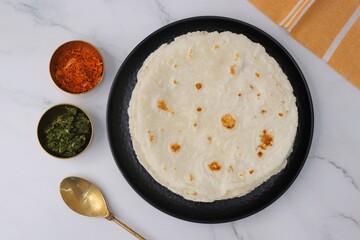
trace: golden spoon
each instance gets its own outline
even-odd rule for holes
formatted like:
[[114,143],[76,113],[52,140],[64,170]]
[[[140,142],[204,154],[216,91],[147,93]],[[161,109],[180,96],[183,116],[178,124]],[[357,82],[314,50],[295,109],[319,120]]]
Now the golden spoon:
[[115,217],[108,209],[106,202],[101,192],[95,185],[88,181],[84,179],[77,177],[68,177],[63,179],[60,185],[60,192],[63,199],[67,206],[79,214],[86,216],[93,217],[97,217],[101,216],[111,221],[113,221],[122,227],[137,238],[142,240],[146,240],[144,238],[126,225],[117,219]]

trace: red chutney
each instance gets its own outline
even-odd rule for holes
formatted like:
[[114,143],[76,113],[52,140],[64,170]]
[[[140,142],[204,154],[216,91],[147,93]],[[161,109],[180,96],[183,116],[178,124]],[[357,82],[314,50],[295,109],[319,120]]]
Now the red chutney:
[[64,52],[59,58],[56,66],[55,81],[58,86],[62,89],[68,92],[73,93],[81,93],[89,91],[93,88],[101,81],[103,73],[103,64],[102,60],[97,53],[93,50],[85,48],[77,48],[73,49],[70,49]]

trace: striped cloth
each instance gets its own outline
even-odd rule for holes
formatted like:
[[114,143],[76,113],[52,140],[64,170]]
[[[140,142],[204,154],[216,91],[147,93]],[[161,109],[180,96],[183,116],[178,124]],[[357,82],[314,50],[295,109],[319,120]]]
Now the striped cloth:
[[352,83],[360,89],[360,0],[248,0],[277,24],[283,27],[297,40],[325,61]]

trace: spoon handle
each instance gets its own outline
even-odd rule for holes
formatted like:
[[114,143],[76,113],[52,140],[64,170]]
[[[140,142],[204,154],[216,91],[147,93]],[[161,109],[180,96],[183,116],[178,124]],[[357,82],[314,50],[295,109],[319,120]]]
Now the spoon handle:
[[124,223],[119,220],[111,213],[109,213],[110,216],[105,217],[109,220],[113,221],[117,224],[119,225],[134,236],[138,239],[143,240],[144,240],[146,239],[129,227]]

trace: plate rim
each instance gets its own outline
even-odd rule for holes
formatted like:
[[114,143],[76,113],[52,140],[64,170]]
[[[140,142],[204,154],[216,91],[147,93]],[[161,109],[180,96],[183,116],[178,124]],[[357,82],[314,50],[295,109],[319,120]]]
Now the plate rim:
[[[279,43],[276,39],[263,30],[251,24],[237,19],[222,16],[207,15],[203,16],[198,16],[181,19],[165,25],[154,31],[138,43],[123,61],[116,74],[109,92],[107,104],[106,117],[106,125],[108,141],[112,154],[114,160],[118,168],[125,179],[132,189],[144,200],[153,207],[160,211],[178,219],[192,222],[208,224],[215,224],[229,222],[245,218],[257,213],[270,206],[284,194],[292,185],[298,177],[306,162],[312,145],[314,130],[314,108],[310,90],[305,77],[297,63],[290,53],[286,49],[283,45]],[[110,126],[109,122],[110,116],[110,102],[118,77],[126,66],[128,62],[141,46],[159,33],[174,26],[189,22],[196,21],[198,20],[202,21],[205,20],[215,20],[228,21],[248,27],[273,41],[286,55],[291,61],[291,62],[296,69],[302,81],[301,82],[305,90],[307,99],[309,106],[309,112],[308,112],[310,120],[309,139],[306,149],[303,149],[304,153],[303,159],[296,172],[288,182],[285,187],[282,188],[276,196],[255,210],[246,214],[236,217],[231,217],[208,221],[206,220],[183,216],[178,215],[166,210],[149,199],[140,191],[135,187],[134,187],[131,179],[123,170],[118,163],[115,155],[115,151],[110,139]],[[227,200],[219,200],[223,202]]]

